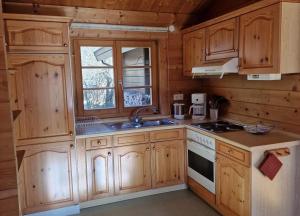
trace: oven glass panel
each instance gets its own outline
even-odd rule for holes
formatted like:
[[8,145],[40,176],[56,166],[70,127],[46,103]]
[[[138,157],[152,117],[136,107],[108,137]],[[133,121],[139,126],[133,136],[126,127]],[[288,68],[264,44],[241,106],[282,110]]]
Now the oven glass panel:
[[214,163],[204,158],[189,150],[188,153],[188,166],[197,172],[211,181],[214,182]]

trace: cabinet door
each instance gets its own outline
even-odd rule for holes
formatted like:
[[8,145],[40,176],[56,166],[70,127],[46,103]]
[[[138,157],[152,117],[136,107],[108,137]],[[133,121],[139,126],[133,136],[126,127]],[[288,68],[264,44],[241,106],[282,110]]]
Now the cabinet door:
[[216,179],[217,187],[216,197],[217,201],[217,206],[224,215],[231,215],[248,216],[250,211],[250,169],[239,164],[223,156],[218,154],[217,167],[217,181]]
[[279,21],[280,16],[279,9],[279,3],[241,16],[240,21],[240,73],[245,74],[273,73],[279,73]]
[[29,21],[11,20],[6,20],[6,30],[8,49],[10,51],[15,51],[44,52],[63,52],[67,53],[69,44],[68,33],[68,23],[48,22]]
[[19,140],[18,144],[29,144],[62,140],[71,140],[73,137],[73,106],[71,77],[70,73],[68,56],[61,54],[25,54],[21,55],[17,54],[9,54],[9,67],[13,69],[14,73],[10,75],[11,83],[10,81],[11,96],[14,103],[14,108],[22,111],[15,122],[16,134],[16,138]]
[[206,60],[213,60],[226,58],[233,57],[237,57],[238,55],[238,18],[234,18],[211,26],[206,29]]
[[175,140],[171,141],[159,142],[152,144],[152,181],[153,187],[160,187],[174,185],[184,182],[184,167],[185,163],[184,156],[184,142],[181,140]]
[[114,149],[114,158],[115,186],[115,190],[116,194],[119,194],[146,190],[151,188],[151,167],[150,144],[142,144],[140,145],[136,145],[123,147],[119,147]]
[[205,33],[204,29],[201,29],[196,31],[189,33],[183,35],[183,72],[185,76],[192,76],[192,67],[201,66],[204,61],[204,56],[205,38]]
[[87,167],[87,175],[88,195],[88,199],[90,200],[104,197],[108,196],[113,195],[114,191],[113,180],[113,162],[112,149],[110,148],[108,149],[103,149],[91,150],[87,151],[86,155]]
[[21,202],[23,213],[29,213],[67,206],[78,202],[76,165],[75,152],[75,148],[73,142],[63,142],[61,143],[41,144],[29,146],[19,147],[18,150],[25,150],[25,153],[23,161],[19,171],[19,179]]

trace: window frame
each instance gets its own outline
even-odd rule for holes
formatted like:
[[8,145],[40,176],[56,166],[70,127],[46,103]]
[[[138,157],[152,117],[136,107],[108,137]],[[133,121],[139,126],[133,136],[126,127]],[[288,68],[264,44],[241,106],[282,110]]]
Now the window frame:
[[[129,107],[124,107],[124,93],[122,85],[123,85],[123,73],[122,56],[121,47],[149,47],[151,50],[150,56],[151,60],[151,78],[152,100],[152,104],[148,106],[159,106],[158,105],[159,98],[158,79],[158,63],[157,42],[152,40],[142,41],[144,40],[112,40],[90,39],[74,39],[74,57],[76,90],[77,116],[86,116],[111,117],[122,117],[127,116],[134,110],[140,107],[147,107],[147,106]],[[115,100],[115,108],[102,109],[86,110],[84,109],[83,98],[82,71],[80,46],[93,46],[112,47],[113,51],[113,66],[114,78]],[[147,114],[151,114],[150,112]]]

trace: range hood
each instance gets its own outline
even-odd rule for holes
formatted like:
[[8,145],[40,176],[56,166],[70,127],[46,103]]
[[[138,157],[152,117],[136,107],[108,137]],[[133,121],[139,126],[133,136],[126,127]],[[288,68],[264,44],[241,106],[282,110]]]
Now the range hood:
[[226,59],[222,61],[208,62],[199,67],[193,67],[192,69],[192,73],[193,77],[203,77],[218,76],[221,80],[225,74],[236,73],[238,73],[238,58],[232,58],[230,59]]

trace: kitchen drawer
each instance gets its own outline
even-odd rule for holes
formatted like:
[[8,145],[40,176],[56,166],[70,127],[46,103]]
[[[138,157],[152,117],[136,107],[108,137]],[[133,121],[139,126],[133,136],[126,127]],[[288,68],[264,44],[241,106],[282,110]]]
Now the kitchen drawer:
[[182,129],[172,129],[168,130],[161,130],[150,132],[150,138],[151,142],[161,141],[170,140],[179,139],[183,139],[184,137],[184,130]]
[[136,144],[141,144],[149,142],[149,133],[145,132],[140,132],[142,133],[134,133],[122,134],[113,136],[113,140],[114,146],[120,146]]
[[233,146],[217,140],[217,152],[234,160],[244,165],[249,167],[250,165],[250,161],[251,153],[242,149],[238,148]]
[[110,136],[100,136],[102,137],[91,138],[87,138],[86,141],[86,148],[87,150],[91,149],[104,148],[111,147],[112,145],[112,137]]

